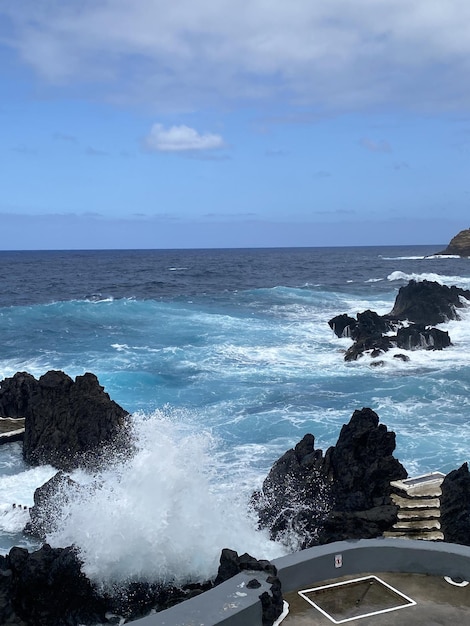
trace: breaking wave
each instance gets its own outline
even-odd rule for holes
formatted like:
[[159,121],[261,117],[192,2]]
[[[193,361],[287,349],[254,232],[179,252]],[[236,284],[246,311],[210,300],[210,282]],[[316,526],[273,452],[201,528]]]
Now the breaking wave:
[[46,538],[53,547],[76,545],[84,564],[83,571],[91,579],[100,583],[119,584],[135,580],[160,581],[181,583],[190,580],[203,580],[215,575],[221,550],[226,547],[249,553],[258,558],[273,558],[282,554],[283,548],[269,540],[266,534],[257,530],[255,521],[248,512],[248,494],[241,491],[239,485],[220,479],[214,440],[209,433],[185,431],[157,412],[150,416],[135,416],[135,444],[138,450],[130,460],[91,476],[80,470],[70,476],[83,485],[80,490],[71,489],[65,496],[55,520],[55,528]]

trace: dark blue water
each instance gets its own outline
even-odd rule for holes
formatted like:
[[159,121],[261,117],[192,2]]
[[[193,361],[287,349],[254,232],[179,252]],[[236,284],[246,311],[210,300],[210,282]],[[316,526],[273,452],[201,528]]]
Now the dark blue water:
[[[331,446],[355,409],[370,405],[397,435],[397,455],[412,475],[432,470],[450,471],[469,458],[470,314],[464,308],[461,321],[445,324],[455,345],[441,352],[414,351],[408,364],[393,358],[393,350],[385,356],[384,368],[371,368],[368,359],[345,364],[342,353],[351,342],[334,337],[326,322],[343,311],[353,315],[368,308],[384,313],[391,309],[398,289],[414,277],[470,288],[470,263],[467,259],[430,257],[440,246],[411,247],[161,251],[0,252],[0,378],[25,370],[38,377],[50,369],[60,369],[72,376],[93,371],[112,398],[134,414],[144,456],[134,474],[141,477],[119,496],[126,503],[132,490],[147,506],[156,491],[161,506],[152,511],[158,522],[162,511],[174,513],[172,527],[183,532],[182,511],[174,512],[177,490],[185,491],[193,521],[222,510],[227,521],[226,500],[240,499],[239,512],[245,512],[243,503],[265,475],[273,461],[309,431],[315,435],[319,448]],[[30,503],[34,489],[53,469],[26,470],[20,459],[19,445],[0,448],[0,513],[14,501]],[[182,458],[196,460],[208,484],[205,498],[198,493],[199,488],[176,470]],[[102,528],[101,545],[113,542],[99,558],[109,570],[126,568],[126,557],[121,555],[118,567],[113,550],[119,542],[110,527]],[[0,548],[17,541],[22,520],[0,515]],[[90,511],[91,518],[75,520],[74,527],[89,531],[109,495],[101,493],[94,505],[87,503],[75,517]],[[59,540],[79,543],[94,563],[96,543],[70,531]],[[236,523],[220,522],[233,530],[229,538],[221,535],[220,541],[236,549],[233,538],[250,535]],[[116,530],[131,524],[125,504],[116,519]],[[135,540],[145,532],[148,516],[143,509]],[[121,490],[126,480],[108,476],[106,482]],[[159,450],[158,458],[145,456],[145,450]],[[156,538],[162,526],[156,522],[151,531]],[[172,539],[162,534],[161,541],[167,546]]]
[[[126,298],[166,300],[280,286],[335,291],[351,290],[355,293],[378,293],[390,291],[390,286],[385,279],[391,269],[408,273],[440,273],[444,268],[452,274],[460,276],[468,273],[468,261],[464,259],[445,259],[430,258],[423,261],[423,256],[435,252],[437,246],[400,247],[259,249],[209,250],[156,250],[0,252],[0,307],[48,303],[56,301],[113,298]],[[367,283],[370,278],[382,278],[378,284]]]

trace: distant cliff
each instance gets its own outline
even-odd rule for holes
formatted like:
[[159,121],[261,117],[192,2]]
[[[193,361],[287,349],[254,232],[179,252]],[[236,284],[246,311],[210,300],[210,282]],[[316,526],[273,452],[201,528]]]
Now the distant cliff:
[[457,255],[465,257],[470,257],[470,228],[461,231],[454,237],[452,239],[446,249],[438,253],[444,255]]

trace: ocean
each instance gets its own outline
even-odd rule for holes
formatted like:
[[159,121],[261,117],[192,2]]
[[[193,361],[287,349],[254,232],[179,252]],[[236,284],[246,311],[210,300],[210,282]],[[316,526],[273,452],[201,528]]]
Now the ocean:
[[[70,476],[85,486],[81,493],[56,506],[56,527],[46,539],[54,546],[77,545],[85,573],[98,583],[157,578],[174,581],[205,578],[215,573],[221,548],[227,547],[262,558],[274,558],[290,548],[272,543],[264,532],[259,532],[248,505],[251,492],[259,487],[274,461],[310,431],[323,451],[336,442],[341,427],[357,408],[371,407],[397,438],[396,455],[412,476],[435,470],[447,473],[469,459],[470,411],[470,309],[461,309],[461,319],[439,326],[450,333],[453,346],[443,351],[412,351],[409,363],[393,358],[394,350],[383,356],[384,367],[371,367],[369,358],[346,364],[342,357],[351,340],[336,338],[326,322],[335,315],[372,309],[382,314],[391,310],[399,287],[414,277],[470,289],[470,259],[431,256],[442,246],[207,250],[0,252],[0,378],[25,370],[38,377],[51,369],[59,369],[74,377],[91,370],[112,398],[133,414],[133,434],[138,452],[127,463],[110,463],[95,475],[79,470]],[[52,467],[29,468],[23,464],[19,442],[0,446],[0,552],[5,553],[14,545],[38,547],[21,533],[29,512],[15,505],[32,506],[34,489],[56,473]]]

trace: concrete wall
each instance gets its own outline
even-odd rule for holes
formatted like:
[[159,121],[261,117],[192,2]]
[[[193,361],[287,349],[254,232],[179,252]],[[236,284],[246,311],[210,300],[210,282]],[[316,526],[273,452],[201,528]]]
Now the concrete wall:
[[[288,592],[326,580],[354,574],[384,572],[418,573],[459,578],[470,580],[470,547],[447,543],[416,540],[392,539],[375,539],[371,540],[344,541],[308,549],[273,561],[277,568],[283,591]],[[341,567],[336,567],[341,562]]]
[[[309,587],[316,583],[344,576],[383,572],[420,573],[470,580],[470,547],[438,542],[396,539],[376,539],[372,540],[345,541],[312,548],[274,560],[284,592]],[[269,589],[265,575],[259,572],[243,572],[214,589],[165,611],[155,614],[134,622],[138,626],[261,626],[261,608],[259,597],[262,592]],[[252,590],[246,588],[246,583],[254,577],[262,583],[261,588]]]

